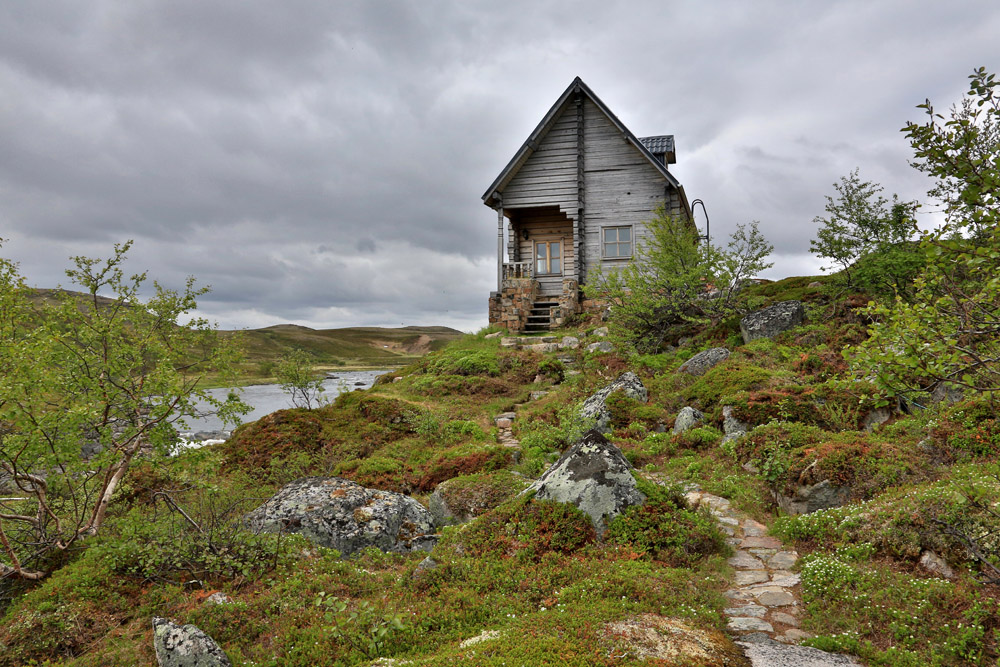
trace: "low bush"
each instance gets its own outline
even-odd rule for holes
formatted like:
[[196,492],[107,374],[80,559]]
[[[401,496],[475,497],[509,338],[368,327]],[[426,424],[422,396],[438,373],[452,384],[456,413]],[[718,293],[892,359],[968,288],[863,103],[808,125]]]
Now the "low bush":
[[639,554],[671,567],[691,567],[707,556],[726,552],[728,548],[724,536],[719,530],[713,517],[706,513],[692,511],[672,500],[648,500],[643,505],[630,507],[611,522],[604,537],[606,542],[629,547]]
[[460,539],[467,553],[477,558],[514,558],[524,562],[538,562],[548,553],[568,554],[577,551],[596,539],[596,534],[589,517],[571,505],[547,500],[524,499],[502,505],[480,517],[464,531]]

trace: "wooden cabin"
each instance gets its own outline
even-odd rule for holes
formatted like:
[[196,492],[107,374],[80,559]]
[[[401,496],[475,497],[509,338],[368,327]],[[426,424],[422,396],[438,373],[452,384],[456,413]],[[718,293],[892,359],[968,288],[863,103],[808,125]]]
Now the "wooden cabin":
[[684,189],[668,168],[676,162],[673,135],[636,138],[578,76],[556,101],[481,198],[497,212],[498,250],[498,288],[490,296],[490,322],[515,331],[545,330],[587,307],[579,290],[595,267],[614,268],[633,260],[637,246],[647,234],[646,224],[661,203],[673,214],[691,216]]

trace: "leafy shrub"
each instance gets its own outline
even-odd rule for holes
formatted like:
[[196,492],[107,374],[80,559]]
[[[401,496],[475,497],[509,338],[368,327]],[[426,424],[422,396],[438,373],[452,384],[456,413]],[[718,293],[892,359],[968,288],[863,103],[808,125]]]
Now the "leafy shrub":
[[449,480],[448,484],[440,488],[449,507],[460,508],[472,515],[478,515],[509,500],[525,489],[530,484],[528,479],[509,470],[501,470],[493,472],[458,476]]
[[707,555],[723,553],[727,550],[725,538],[710,515],[689,510],[684,505],[668,500],[648,500],[643,505],[631,507],[612,521],[605,535],[606,542],[630,547],[638,553],[673,567],[691,567]]
[[816,546],[839,547],[860,543],[870,544],[877,554],[913,564],[924,550],[931,550],[945,557],[952,563],[973,563],[966,543],[955,535],[960,534],[977,541],[977,549],[1000,568],[1000,542],[995,536],[1000,534],[1000,518],[989,510],[989,503],[1000,491],[1000,481],[973,468],[968,472],[957,471],[952,479],[890,491],[870,501],[793,517],[781,517],[775,523],[771,531],[782,538]]
[[977,397],[953,405],[946,409],[939,422],[932,430],[931,434],[938,448],[959,461],[974,459],[994,458],[1000,455],[1000,420],[995,407],[988,399]]
[[178,583],[191,579],[254,579],[275,567],[282,552],[282,537],[272,534],[257,534],[247,530],[242,524],[242,515],[260,501],[255,498],[239,501],[210,492],[186,493],[184,508],[168,494],[160,493],[152,506],[135,509],[115,525],[116,539],[101,544],[99,548],[110,568],[117,573],[133,576],[146,581],[172,581]]
[[508,465],[511,454],[509,449],[498,446],[477,447],[463,448],[453,452],[446,452],[420,467],[418,471],[419,475],[411,484],[412,490],[418,492],[429,492],[442,482],[457,476],[502,469]]
[[498,557],[505,558],[513,557],[526,562],[539,562],[545,554],[554,553],[567,554],[575,552],[596,539],[596,533],[588,516],[570,504],[546,500],[527,499],[515,501],[497,508],[478,518],[462,535],[461,540],[467,553],[475,557],[486,558]]
[[723,438],[723,433],[717,428],[710,426],[700,426],[672,436],[676,448],[700,450],[715,446]]
[[219,445],[225,456],[224,463],[225,469],[240,469],[253,474],[267,469],[271,460],[298,451],[317,452],[324,446],[322,435],[322,421],[318,412],[303,409],[278,410],[256,421],[240,426],[225,443]]
[[466,420],[454,420],[445,423],[441,429],[441,434],[447,442],[456,442],[468,440],[481,442],[487,440],[489,436],[479,425],[474,422]]
[[139,590],[138,584],[110,586],[109,582],[120,579],[98,549],[90,548],[74,561],[46,578],[41,585],[12,604],[0,621],[0,667],[19,667],[81,654],[95,641],[120,624],[122,618],[126,617]]
[[653,428],[662,416],[663,410],[654,405],[647,404],[630,397],[619,391],[608,396],[605,402],[611,417],[611,425],[616,428],[626,427],[635,423],[643,423],[648,428]]

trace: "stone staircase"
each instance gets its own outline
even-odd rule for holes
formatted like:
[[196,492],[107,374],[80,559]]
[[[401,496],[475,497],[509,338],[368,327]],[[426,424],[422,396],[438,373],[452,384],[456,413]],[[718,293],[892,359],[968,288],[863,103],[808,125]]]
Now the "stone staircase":
[[534,302],[524,328],[525,333],[532,332],[547,331],[551,329],[551,312],[553,308],[558,306],[558,301],[542,300]]

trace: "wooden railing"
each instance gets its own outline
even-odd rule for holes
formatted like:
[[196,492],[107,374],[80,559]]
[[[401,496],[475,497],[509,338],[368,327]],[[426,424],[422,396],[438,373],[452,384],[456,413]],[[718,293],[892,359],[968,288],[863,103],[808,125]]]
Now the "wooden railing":
[[529,262],[521,262],[505,263],[503,266],[503,280],[522,278],[532,278],[532,262],[528,261]]

